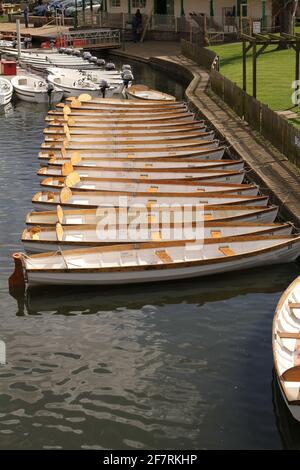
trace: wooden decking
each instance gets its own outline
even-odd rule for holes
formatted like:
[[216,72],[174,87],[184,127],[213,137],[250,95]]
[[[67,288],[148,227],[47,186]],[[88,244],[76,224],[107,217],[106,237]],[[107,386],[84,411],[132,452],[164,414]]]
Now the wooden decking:
[[[31,23],[27,29],[22,23],[20,26],[21,35],[31,35],[32,39],[41,40],[49,38],[55,38],[58,34],[69,31],[69,27],[63,26],[49,25],[45,25],[41,27],[34,27]],[[0,23],[0,33],[5,35],[12,34],[16,34],[16,23]]]

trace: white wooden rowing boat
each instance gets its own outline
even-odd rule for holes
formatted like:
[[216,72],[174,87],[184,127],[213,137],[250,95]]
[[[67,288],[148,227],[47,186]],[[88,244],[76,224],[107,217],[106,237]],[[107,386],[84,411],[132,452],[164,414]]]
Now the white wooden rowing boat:
[[66,139],[62,142],[50,141],[46,141],[41,144],[41,149],[61,150],[62,146],[71,150],[92,150],[99,151],[99,153],[104,150],[123,151],[131,151],[131,149],[136,152],[152,151],[160,151],[168,149],[180,149],[185,148],[185,149],[201,147],[209,149],[219,147],[219,140],[207,140],[203,139],[197,140],[183,140],[150,142],[146,143],[131,141],[126,143],[124,142],[119,142],[118,139],[106,142],[96,141],[98,140],[90,141],[75,141]]
[[81,170],[98,170],[113,169],[119,171],[132,169],[145,171],[146,170],[159,170],[168,172],[172,170],[179,171],[203,169],[225,170],[240,171],[244,168],[244,160],[230,160],[198,159],[200,160],[184,158],[179,159],[173,158],[154,158],[150,161],[147,159],[130,159],[126,158],[120,159],[109,159],[101,158],[94,160],[89,166],[89,161],[84,160],[75,151],[70,158],[58,158],[49,156],[49,160],[45,158],[45,163],[47,163],[49,168],[57,168],[71,164],[74,168],[75,171]]
[[135,204],[142,204],[148,208],[160,206],[164,204],[165,207],[172,204],[191,205],[215,205],[219,204],[258,205],[266,206],[268,201],[268,196],[252,196],[229,194],[220,194],[210,193],[206,195],[186,194],[188,195],[179,195],[164,193],[163,195],[157,194],[142,194],[138,195],[129,193],[108,192],[101,194],[95,192],[70,190],[72,189],[65,187],[59,193],[48,191],[38,192],[33,196],[32,201],[37,210],[51,210],[59,204],[64,207],[71,208],[87,208],[110,207],[129,207]]
[[75,171],[64,177],[49,177],[42,180],[40,184],[45,187],[51,190],[52,188],[59,189],[66,187],[79,191],[106,192],[119,192],[161,194],[165,193],[176,194],[210,193],[211,192],[216,193],[220,192],[227,193],[243,194],[257,196],[259,187],[253,184],[241,184],[198,181],[188,181],[152,180],[148,181],[140,180],[135,181],[130,179],[126,180],[119,179],[111,180],[103,179],[81,178]]
[[109,212],[100,217],[97,225],[69,226],[63,226],[58,222],[56,226],[43,228],[36,226],[25,229],[22,234],[23,246],[27,252],[35,253],[46,252],[59,249],[70,249],[82,247],[99,246],[111,244],[133,243],[182,240],[191,241],[201,234],[201,239],[197,239],[199,243],[204,239],[235,237],[247,235],[290,235],[292,231],[292,224],[235,223],[205,222],[204,224],[196,222],[190,223],[180,221],[176,223],[164,224],[149,222],[148,214],[144,214],[144,223],[141,222],[135,230],[131,226],[135,218],[128,220],[127,231],[122,224],[122,230],[116,222],[115,212],[109,214]]
[[[119,135],[113,133],[108,135],[106,134],[92,133],[94,134],[89,133],[83,134],[79,133],[77,134],[68,132],[70,142],[85,142],[87,143],[94,142],[97,138],[101,144],[114,141],[128,144],[132,142],[136,143],[140,142],[146,145],[153,143],[161,143],[162,141],[165,143],[175,143],[181,140],[193,141],[196,140],[203,140],[210,141],[214,140],[214,132],[212,131],[206,132],[202,131],[198,132],[155,134],[130,134],[126,135],[123,133]],[[56,134],[45,132],[45,142],[50,143],[56,142],[57,143],[63,143],[66,137],[64,132]]]
[[300,421],[300,277],[299,275],[286,290],[281,297],[277,306],[273,322],[273,332],[272,336],[273,354],[275,369],[281,392],[288,407],[291,413],[296,420]]
[[[113,180],[118,179],[126,180],[130,179],[135,180],[180,180],[202,180],[214,182],[241,183],[243,182],[245,172],[243,171],[195,169],[188,170],[182,169],[174,171],[170,170],[164,171],[150,169],[150,171],[129,169],[123,170],[115,170],[107,168],[101,169],[80,167],[75,170],[81,178],[96,178]],[[62,167],[50,166],[40,168],[37,173],[39,177],[64,177],[74,171],[74,168],[70,162],[63,164]]]
[[166,127],[158,127],[148,128],[150,127],[132,128],[127,127],[119,128],[112,127],[103,129],[94,126],[84,127],[79,126],[67,127],[65,122],[61,122],[60,124],[52,124],[44,129],[44,134],[53,135],[61,135],[65,136],[67,132],[70,136],[77,135],[95,135],[99,136],[99,133],[106,138],[114,138],[123,136],[128,137],[146,137],[150,138],[160,136],[163,138],[166,136],[175,136],[184,134],[185,137],[192,133],[207,133],[207,128],[202,120],[195,123],[195,121],[189,125],[189,123],[183,125]]
[[[187,122],[190,123],[194,122],[194,114],[186,112],[182,113],[173,112],[161,114],[152,114],[125,116],[127,115],[120,116],[116,115],[116,116],[109,113],[105,114],[97,115],[93,113],[89,114],[76,114],[68,115],[58,112],[51,112],[45,118],[45,122],[54,122],[58,120],[67,119],[70,124],[73,122],[78,123],[83,126],[87,124],[88,126],[93,125],[102,124],[103,122],[107,125],[118,124],[132,125],[137,124],[141,126],[144,122],[146,125],[159,124],[167,125],[174,122],[176,125]],[[49,80],[56,88],[60,87],[59,83],[53,79]],[[99,88],[95,88],[95,93],[99,93]],[[73,87],[77,87],[75,83]]]
[[223,240],[212,239],[203,244],[178,242],[115,245],[86,249],[68,250],[28,256],[21,254],[14,254],[16,268],[20,276],[20,258],[25,272],[24,280],[30,285],[53,284],[58,285],[112,285],[161,281],[190,278],[207,275],[217,274],[256,267],[292,262],[298,257],[300,248],[300,236],[245,236]]
[[156,90],[153,90],[146,86],[142,85],[133,85],[130,89],[126,90],[126,94],[128,98],[136,100],[163,101],[174,101],[177,99],[173,96]]
[[[157,158],[170,158],[209,159],[218,160],[222,159],[225,151],[224,147],[213,148],[193,147],[180,149],[176,148],[167,150],[165,149],[160,150],[156,149],[149,151],[142,150],[138,151],[132,149],[132,151],[121,151],[117,152],[109,151],[100,151],[96,149],[76,151],[76,156],[78,163],[83,161],[91,166],[97,166],[97,161],[101,161],[101,159],[111,159],[115,158],[118,159],[122,158],[131,159],[144,159],[142,160]],[[63,148],[61,151],[57,150],[41,151],[39,154],[39,159],[46,161],[55,156],[58,161],[74,156],[75,151]],[[61,154],[64,156],[60,158]]]
[[132,101],[123,99],[111,98],[106,98],[104,99],[93,97],[87,94],[83,94],[77,98],[70,97],[65,100],[71,105],[72,101],[73,103],[76,98],[76,101],[80,101],[82,106],[93,106],[97,107],[98,105],[110,107],[129,108],[127,107],[139,109],[146,108],[148,109],[165,107],[168,108],[176,108],[183,103],[176,101],[159,101],[159,102],[143,100],[144,101]]
[[[241,206],[237,205],[226,206],[225,204],[221,206],[206,206],[202,210],[192,206],[188,209],[191,214],[191,220],[227,222],[244,222],[273,223],[277,217],[278,211],[278,206]],[[56,210],[48,211],[33,211],[27,214],[26,223],[29,226],[37,225],[42,226],[52,226],[57,224],[58,222],[63,225],[97,225],[100,219],[105,214],[107,209],[103,208],[91,209],[79,209],[63,210],[61,206],[57,206]],[[156,221],[161,211],[165,208],[152,211],[151,208],[148,212],[150,219]],[[182,213],[182,208],[171,207],[170,212],[175,213],[179,212]],[[127,216],[130,217],[131,210],[135,214],[136,209],[132,208],[128,210]],[[118,215],[118,209],[115,209],[115,210]]]
[[17,96],[21,100],[33,103],[47,103],[51,102],[53,103],[61,100],[63,95],[62,91],[54,87],[54,89],[50,89],[47,82],[39,77],[35,76],[25,75],[18,75],[13,77],[11,81]]
[[116,119],[124,119],[122,118],[133,119],[139,117],[143,120],[148,120],[151,118],[162,118],[170,116],[178,116],[178,118],[188,115],[192,114],[184,107],[173,109],[167,109],[163,107],[159,109],[150,110],[142,112],[138,109],[129,110],[109,109],[105,108],[103,109],[90,109],[79,107],[80,108],[74,107],[65,106],[62,108],[58,107],[54,110],[49,110],[48,117],[58,117],[69,116],[81,118],[81,117],[86,118],[87,116],[99,119],[103,117],[103,118],[108,117]]
[[149,103],[141,103],[137,106],[135,102],[124,100],[116,100],[112,103],[103,102],[100,103],[91,101],[87,102],[83,102],[78,98],[71,98],[67,99],[67,105],[64,103],[58,103],[56,107],[58,109],[64,111],[68,113],[70,111],[66,109],[66,105],[72,110],[76,110],[80,109],[85,111],[90,110],[96,112],[100,112],[125,113],[129,115],[133,113],[136,114],[138,111],[140,114],[149,113],[156,113],[175,111],[183,110],[187,112],[188,108],[186,104],[182,102],[176,102],[168,104],[167,103],[159,104],[161,103],[156,103],[149,106]]
[[[179,130],[185,131],[186,130],[198,130],[200,126],[203,130],[203,121],[190,120],[184,119],[177,119],[177,118],[167,121],[145,121],[141,122],[137,121],[130,124],[127,122],[107,122],[97,121],[92,123],[88,120],[80,121],[72,117],[64,116],[64,118],[48,117],[45,120],[49,122],[49,127],[55,127],[55,133],[60,125],[62,129],[65,124],[76,130],[85,128],[84,132],[90,132],[91,130],[99,132],[104,131],[106,132],[111,131],[115,132],[122,131],[126,132],[129,131],[137,133],[139,132],[146,133],[155,131],[161,132],[176,132]],[[73,132],[71,128],[69,132]]]
[[11,83],[8,79],[1,77],[0,78],[0,105],[5,105],[9,103],[11,101],[13,92],[13,87]]

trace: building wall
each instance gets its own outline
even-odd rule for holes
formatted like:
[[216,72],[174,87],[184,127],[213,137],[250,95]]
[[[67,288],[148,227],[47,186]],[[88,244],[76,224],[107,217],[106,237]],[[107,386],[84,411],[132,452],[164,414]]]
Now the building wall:
[[[193,12],[200,13],[204,13],[209,16],[210,12],[209,0],[183,0],[184,10],[186,18],[189,19],[189,14]],[[128,13],[128,0],[106,0],[107,4],[107,11],[111,13]],[[214,0],[214,15],[217,20],[223,17],[223,8],[226,7],[230,8],[236,5],[236,12],[237,10],[237,0]],[[260,18],[262,15],[262,0],[246,0],[242,3],[248,3],[248,16],[255,18]],[[144,14],[150,13],[154,8],[154,0],[145,0],[145,7],[140,6],[141,13]],[[167,0],[170,1],[174,1],[174,15],[178,17],[181,15],[181,0]],[[272,0],[266,0],[266,16],[272,16]],[[131,4],[131,13],[134,14],[136,10],[139,0],[130,0]],[[121,3],[118,7],[113,5],[117,2]],[[140,4],[144,4],[141,0]]]

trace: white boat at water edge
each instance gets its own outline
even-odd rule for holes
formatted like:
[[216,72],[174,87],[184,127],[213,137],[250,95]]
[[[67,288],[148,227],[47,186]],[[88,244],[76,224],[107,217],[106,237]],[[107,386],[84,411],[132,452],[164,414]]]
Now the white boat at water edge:
[[[107,150],[102,150],[102,151],[93,149],[87,150],[83,149],[76,152],[78,162],[82,161],[85,164],[89,166],[98,166],[101,159],[118,159],[123,158],[128,159],[140,159],[144,160],[149,159],[154,159],[175,158],[204,159],[221,160],[225,151],[224,147],[211,148],[201,147],[182,147],[184,148],[160,149],[155,149],[142,151],[141,149],[137,150],[135,149],[119,151]],[[46,161],[55,157],[59,161],[65,162],[64,159],[74,156],[75,151],[73,150],[62,148],[61,150],[53,148],[55,149],[42,150],[39,154],[39,159],[45,161]]]
[[[150,171],[144,170],[138,171],[133,169],[115,170],[107,168],[102,169],[81,167],[75,169],[80,178],[92,178],[112,180],[129,180],[129,179],[138,181],[169,180],[184,181],[191,180],[234,183],[242,183],[245,174],[244,171],[198,169],[194,169],[188,170],[182,169],[178,171],[166,170],[165,171],[155,170]],[[64,177],[74,171],[74,168],[70,162],[66,162],[62,167],[50,166],[40,168],[37,173],[39,177]]]
[[101,85],[90,80],[85,77],[79,78],[75,78],[71,76],[56,75],[48,74],[48,81],[54,86],[60,88],[63,92],[64,97],[72,96],[87,93],[94,97],[99,97],[104,96],[111,97],[116,91],[116,87],[110,86],[106,87],[103,89]]
[[160,242],[135,244],[115,245],[85,249],[65,250],[28,256],[20,253],[14,255],[15,265],[15,273],[23,278],[29,286],[38,285],[112,285],[169,281],[223,273],[291,262],[296,260],[300,252],[300,236],[266,236],[262,235],[254,236],[248,235],[224,240],[211,239],[202,244],[182,242]]
[[171,204],[178,204],[190,206],[193,205],[228,205],[233,204],[244,205],[259,205],[266,206],[268,202],[268,196],[258,196],[217,193],[201,194],[202,195],[192,194],[182,194],[178,195],[166,193],[160,194],[142,193],[138,194],[122,192],[106,192],[102,194],[92,191],[78,191],[65,187],[59,192],[49,191],[39,191],[32,197],[32,202],[37,210],[51,210],[58,205],[68,208],[77,208],[82,209],[104,207],[128,207],[134,204],[142,204],[148,208]]
[[276,308],[273,324],[272,340],[274,364],[278,383],[283,397],[288,408],[295,419],[300,421],[300,277],[297,277],[284,292],[281,297]]
[[68,158],[63,158],[49,157],[49,159],[45,160],[49,168],[57,168],[61,170],[59,167],[72,165],[76,171],[89,170],[93,170],[98,171],[108,169],[112,169],[122,171],[131,169],[134,170],[147,171],[152,169],[155,170],[170,171],[174,170],[179,172],[187,170],[197,171],[197,169],[229,170],[236,171],[242,171],[244,167],[244,160],[231,160],[197,159],[182,158],[178,159],[174,158],[155,158],[150,161],[146,158],[142,159],[130,159],[126,158],[120,159],[110,159],[101,158],[97,160],[89,161],[81,158],[76,151]]
[[42,180],[40,185],[49,188],[61,189],[65,186],[78,191],[90,191],[104,193],[107,191],[111,192],[142,193],[161,194],[166,193],[179,195],[181,194],[208,194],[211,192],[216,193],[220,192],[224,193],[228,192],[230,193],[252,195],[257,196],[259,187],[257,185],[222,182],[192,181],[160,180],[135,180],[128,178],[127,180],[114,178],[110,180],[101,178],[95,178],[85,177],[81,178],[77,172],[72,172],[65,177],[49,177]]
[[[225,205],[219,206],[211,205],[201,209],[190,205],[189,210],[191,220],[205,221],[230,222],[244,222],[273,223],[277,217],[278,211],[278,206],[270,206],[266,207],[257,205],[250,206],[237,205]],[[64,226],[97,225],[99,221],[107,212],[107,208],[87,209],[63,209],[59,204],[53,211],[33,211],[27,214],[26,221],[26,226],[31,226],[35,225],[42,226],[53,226],[59,223]],[[150,208],[148,212],[151,221],[161,220],[161,214],[165,209],[158,208],[154,210]],[[182,215],[183,208],[179,207],[172,207],[169,212],[176,214],[178,211]],[[137,208],[129,206],[127,214],[129,219],[132,211],[135,217]],[[116,215],[120,209],[115,208]]]
[[13,87],[11,83],[8,79],[1,77],[0,78],[0,105],[5,105],[9,103],[11,101],[13,92]]
[[[88,81],[96,85],[100,86],[103,80],[107,82],[108,86],[114,90],[113,94],[118,94],[122,93],[125,85],[124,80],[120,72],[111,72],[103,70],[89,70],[54,68],[52,67],[46,70],[50,73],[49,77],[54,76],[60,77],[64,82],[69,80],[78,81]],[[130,87],[132,83],[132,80],[129,80],[126,86]],[[110,93],[107,93],[107,96],[110,96]]]
[[161,92],[157,90],[153,90],[148,87],[144,85],[133,85],[130,89],[126,90],[126,94],[129,99],[139,100],[160,101],[173,102],[177,100],[174,96]]
[[13,77],[11,81],[17,97],[21,100],[33,103],[54,103],[62,100],[63,92],[55,87],[54,88],[50,87],[48,83],[40,77],[28,75],[18,75]]
[[[229,237],[238,237],[246,235],[290,235],[293,228],[291,224],[269,223],[250,223],[214,222],[208,221],[203,223],[196,221],[186,222],[179,221],[167,224],[153,221],[148,222],[149,218],[148,214],[144,214],[144,223],[140,222],[134,233],[130,224],[135,220],[136,214],[132,214],[132,220],[128,219],[127,227],[120,227],[116,222],[115,212],[110,215],[104,212],[102,219],[98,214],[98,225],[63,226],[58,222],[55,226],[42,228],[38,226],[34,226],[24,229],[22,236],[22,242],[26,252],[37,253],[61,249],[69,249],[82,247],[101,246],[113,244],[133,243],[182,240],[194,240],[198,233],[201,237],[200,241],[214,238],[225,239]],[[105,230],[101,233],[98,226],[102,222],[107,227],[114,227],[112,231]],[[113,231],[115,237],[110,236]]]

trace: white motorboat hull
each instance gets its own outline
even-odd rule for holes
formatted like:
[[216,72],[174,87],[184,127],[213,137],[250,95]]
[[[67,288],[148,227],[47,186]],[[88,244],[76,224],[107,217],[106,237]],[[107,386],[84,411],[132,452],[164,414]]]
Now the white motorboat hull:
[[52,92],[50,98],[47,92],[33,92],[25,90],[18,89],[18,90],[15,88],[16,95],[18,99],[28,102],[33,103],[53,103],[61,101],[63,94],[61,91],[56,91]]

